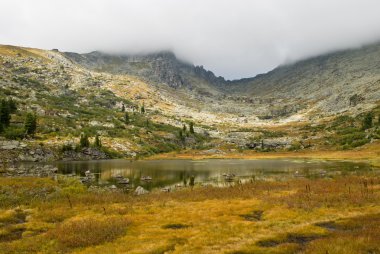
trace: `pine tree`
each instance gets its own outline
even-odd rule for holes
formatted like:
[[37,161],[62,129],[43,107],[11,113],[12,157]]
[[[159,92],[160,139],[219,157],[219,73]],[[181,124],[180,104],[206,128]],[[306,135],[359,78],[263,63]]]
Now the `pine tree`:
[[84,148],[85,147],[89,147],[90,143],[89,142],[88,135],[86,133],[82,133],[80,137],[80,147]]
[[193,189],[193,188],[195,184],[195,178],[192,174],[192,176],[190,176],[190,180],[189,184],[192,189]]
[[28,135],[34,135],[36,131],[37,127],[37,119],[36,115],[31,113],[27,113],[25,120],[24,126],[25,132]]
[[94,142],[94,146],[99,148],[102,147],[101,139],[100,138],[98,134],[96,134]]
[[126,112],[125,115],[125,123],[128,124],[129,124],[130,120],[128,112]]
[[372,125],[373,120],[373,116],[372,113],[368,113],[364,118],[363,123],[363,130],[365,130],[371,128],[373,124]]
[[179,137],[182,142],[186,141],[185,140],[185,136],[184,138],[183,133],[181,129],[179,132]]
[[194,134],[194,123],[192,122],[190,122],[189,127],[190,133]]
[[125,106],[123,102],[121,110],[123,112],[125,112]]
[[11,117],[10,112],[11,111],[9,105],[8,101],[7,101],[3,99],[0,104],[0,124],[1,124],[5,127],[9,126]]
[[15,113],[17,110],[17,105],[13,99],[11,97],[8,101],[8,103],[10,111],[11,114]]
[[183,124],[183,132],[186,132],[187,128],[185,124]]
[[144,105],[142,106],[141,107],[141,113],[144,114],[145,113],[145,109]]

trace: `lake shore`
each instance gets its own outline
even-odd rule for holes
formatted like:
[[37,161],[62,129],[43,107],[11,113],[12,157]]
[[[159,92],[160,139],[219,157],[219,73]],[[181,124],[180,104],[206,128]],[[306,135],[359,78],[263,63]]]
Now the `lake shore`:
[[342,151],[344,150],[337,150],[333,151],[329,150],[319,150],[315,151],[311,150],[291,151],[267,152],[259,152],[247,150],[241,152],[233,151],[235,152],[219,150],[219,153],[209,154],[207,152],[196,150],[190,150],[153,155],[145,159],[147,160],[176,159],[188,159],[192,160],[213,159],[270,159],[285,158],[308,159],[340,160],[369,161],[374,166],[380,166],[380,142],[376,142],[366,145],[359,149]]

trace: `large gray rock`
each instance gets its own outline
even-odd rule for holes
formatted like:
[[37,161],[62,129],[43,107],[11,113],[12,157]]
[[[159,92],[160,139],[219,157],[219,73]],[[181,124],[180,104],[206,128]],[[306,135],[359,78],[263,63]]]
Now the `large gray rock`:
[[0,141],[0,150],[11,150],[20,148],[20,142],[18,141],[12,140],[10,141]]
[[145,190],[143,187],[139,186],[135,189],[135,195],[143,195],[149,193],[149,191]]

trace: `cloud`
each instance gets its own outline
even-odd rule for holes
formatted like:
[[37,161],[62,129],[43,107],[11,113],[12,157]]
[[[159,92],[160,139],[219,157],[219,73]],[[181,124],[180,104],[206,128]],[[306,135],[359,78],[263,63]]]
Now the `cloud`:
[[160,50],[173,50],[179,57],[212,70],[217,74],[230,78],[248,77],[267,71],[287,61],[292,61],[339,49],[354,47],[380,40],[380,1],[376,0],[203,0],[35,0],[0,0],[0,43],[52,49],[57,48],[64,51],[87,52],[95,50],[122,53],[148,52]]

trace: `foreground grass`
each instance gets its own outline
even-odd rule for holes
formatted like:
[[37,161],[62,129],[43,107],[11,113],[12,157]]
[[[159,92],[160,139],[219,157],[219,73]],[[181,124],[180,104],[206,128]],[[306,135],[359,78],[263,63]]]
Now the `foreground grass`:
[[259,181],[227,188],[197,187],[193,189],[184,189],[169,193],[158,192],[140,196],[117,192],[91,193],[74,181],[26,178],[18,179],[0,178],[0,253],[175,253],[346,253],[380,253],[380,177],[374,174],[366,177],[348,176],[332,179],[321,179],[317,180],[297,179],[286,182],[265,182]]

